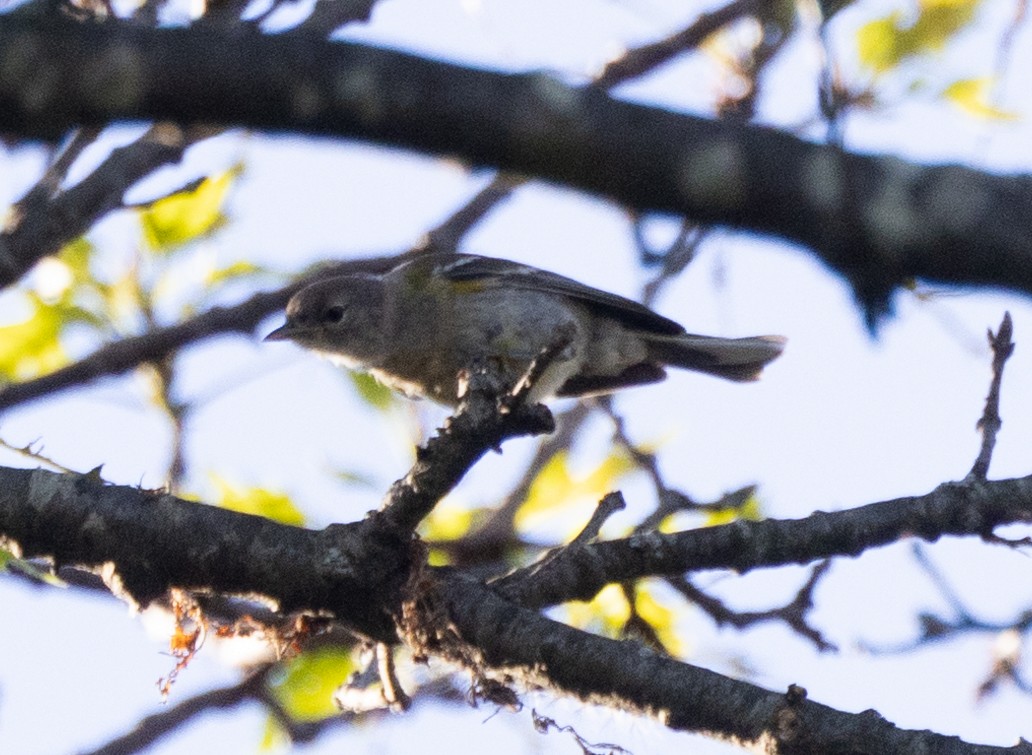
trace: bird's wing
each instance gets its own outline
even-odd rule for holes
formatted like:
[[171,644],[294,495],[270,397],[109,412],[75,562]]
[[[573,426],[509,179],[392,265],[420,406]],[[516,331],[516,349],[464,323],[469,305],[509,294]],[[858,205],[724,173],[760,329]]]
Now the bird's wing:
[[467,255],[442,255],[437,273],[456,283],[476,283],[482,286],[537,291],[564,296],[635,329],[663,335],[677,335],[686,332],[681,325],[656,313],[640,303],[578,282],[567,277],[504,259]]

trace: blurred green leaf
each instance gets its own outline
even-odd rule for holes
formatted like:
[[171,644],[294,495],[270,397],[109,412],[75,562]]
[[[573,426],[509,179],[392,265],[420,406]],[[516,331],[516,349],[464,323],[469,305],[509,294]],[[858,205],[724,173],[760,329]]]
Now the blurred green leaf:
[[615,637],[620,635],[630,616],[630,607],[623,590],[619,585],[611,584],[604,587],[590,602],[572,601],[565,605],[566,622],[575,627],[588,630],[610,637]]
[[24,321],[0,327],[0,377],[9,380],[24,380],[53,371],[67,363],[69,358],[60,341],[61,332],[69,325],[79,323],[97,325],[98,319],[93,313],[65,303],[46,303],[36,292],[26,293],[31,313]]
[[901,11],[894,11],[888,15],[865,24],[857,31],[857,40],[860,62],[877,74],[885,73],[893,69],[906,59],[918,55],[943,49],[952,38],[972,21],[980,0],[920,0],[918,16],[911,25],[904,22],[905,16]]
[[289,751],[291,742],[288,734],[276,717],[270,714],[266,719],[265,724],[259,744],[259,752],[282,751]]
[[371,490],[376,489],[379,483],[374,476],[353,470],[338,469],[333,474],[339,481],[346,485],[369,489]]
[[229,191],[235,179],[242,171],[242,166],[238,164],[228,170],[216,175],[203,179],[186,189],[157,200],[138,211],[144,239],[148,247],[155,252],[167,254],[189,242],[199,239],[221,226],[225,221],[223,209]]
[[990,103],[990,94],[993,81],[992,77],[983,77],[955,81],[943,91],[943,96],[969,115],[987,120],[1008,121],[1015,121],[1020,118],[1016,113],[998,108]]
[[15,557],[13,553],[5,549],[0,549],[0,571],[15,570],[37,581],[56,587],[67,588],[68,584],[54,574],[38,567],[29,561]]
[[217,475],[212,474],[211,478],[218,490],[216,501],[218,506],[234,511],[261,516],[285,524],[302,527],[305,521],[304,515],[293,503],[287,494],[258,487],[237,487]]
[[449,498],[445,498],[438,504],[427,518],[420,524],[420,533],[424,540],[431,542],[450,541],[461,538],[468,532],[477,512],[466,507],[458,505]]
[[0,327],[0,376],[10,380],[25,380],[57,369],[68,362],[68,357],[59,340],[63,320],[56,308],[44,304],[36,294],[29,294],[32,310],[30,317],[19,323]]
[[857,33],[857,40],[860,63],[878,73],[883,73],[895,67],[903,57],[901,34],[898,25],[901,14],[896,11],[886,17],[869,22],[860,28]]
[[677,612],[658,597],[646,582],[636,586],[634,594],[635,610],[639,617],[652,627],[663,646],[674,657],[685,657],[688,653],[689,649],[681,632],[677,631]]
[[349,374],[356,390],[361,398],[368,404],[378,410],[383,411],[393,406],[396,399],[394,393],[386,386],[369,373],[352,370]]
[[317,721],[341,713],[333,701],[333,694],[350,676],[355,669],[350,651],[336,647],[324,647],[307,651],[285,662],[282,676],[270,684],[270,690],[285,711],[296,721]]
[[[565,507],[572,505],[583,505],[587,508],[592,507],[606,494],[616,489],[621,478],[635,469],[635,465],[626,452],[619,448],[615,448],[596,465],[592,471],[584,475],[574,475],[570,470],[568,453],[565,449],[558,452],[544,464],[531,485],[527,498],[516,517],[516,527],[523,528],[529,526],[533,521],[553,517]],[[581,521],[578,526],[582,526],[587,522]]]
[[756,494],[751,494],[742,501],[740,505],[711,510],[707,512],[704,522],[704,526],[713,526],[730,523],[737,520],[758,521],[763,518],[760,502]]
[[210,288],[235,280],[266,272],[264,268],[248,261],[241,260],[232,263],[224,267],[211,270],[206,274],[204,282],[206,287]]

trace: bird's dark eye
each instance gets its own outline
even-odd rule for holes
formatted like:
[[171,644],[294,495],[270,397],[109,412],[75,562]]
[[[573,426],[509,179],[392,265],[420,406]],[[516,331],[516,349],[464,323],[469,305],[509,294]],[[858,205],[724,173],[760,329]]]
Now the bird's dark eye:
[[327,308],[323,313],[323,321],[327,323],[338,323],[343,319],[345,311],[344,307],[338,305]]

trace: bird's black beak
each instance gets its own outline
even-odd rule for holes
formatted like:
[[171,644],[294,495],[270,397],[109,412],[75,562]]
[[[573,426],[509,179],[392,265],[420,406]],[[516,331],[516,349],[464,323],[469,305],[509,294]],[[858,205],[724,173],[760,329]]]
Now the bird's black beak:
[[264,337],[263,341],[267,342],[272,341],[288,341],[293,339],[294,329],[289,322],[274,330]]

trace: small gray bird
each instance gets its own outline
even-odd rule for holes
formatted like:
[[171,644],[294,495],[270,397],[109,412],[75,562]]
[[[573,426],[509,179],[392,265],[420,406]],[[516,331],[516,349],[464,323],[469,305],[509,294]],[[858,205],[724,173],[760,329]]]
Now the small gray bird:
[[680,325],[631,300],[578,283],[572,279],[507,260],[470,255],[424,254],[410,258],[383,275],[344,275],[315,282],[293,295],[286,308],[287,323],[266,336],[265,341],[291,340],[348,367],[368,371],[391,388],[451,406],[457,405],[458,372],[479,360],[487,359],[514,385],[535,357],[560,338],[569,341],[532,388],[530,400],[591,395],[663,380],[665,365],[697,371],[736,381],[755,380],[764,366],[782,352],[786,340],[778,335],[730,339],[689,334]]

